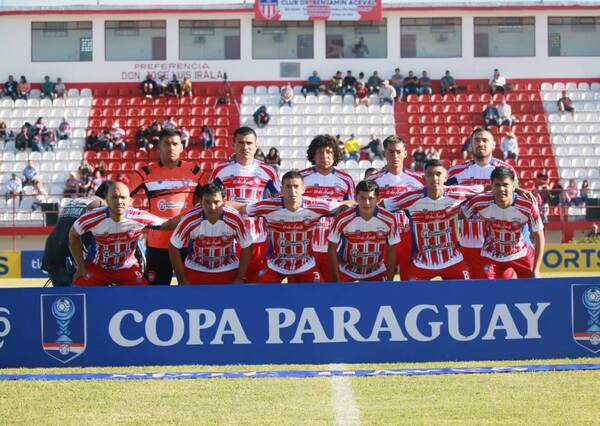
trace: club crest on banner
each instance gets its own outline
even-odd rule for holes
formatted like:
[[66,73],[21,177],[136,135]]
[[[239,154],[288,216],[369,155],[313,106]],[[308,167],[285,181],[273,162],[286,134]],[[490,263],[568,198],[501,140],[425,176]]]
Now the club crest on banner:
[[600,352],[600,286],[580,285],[571,285],[572,295],[571,301],[572,311],[572,335],[575,342],[579,345],[594,353]]
[[50,294],[41,294],[41,315],[42,347],[45,353],[63,363],[67,363],[81,354],[85,351],[87,340],[87,318],[85,294],[66,294],[62,295]]
[[264,18],[264,19],[269,20],[273,19],[275,17],[279,14],[279,0],[259,0],[259,8],[260,12]]

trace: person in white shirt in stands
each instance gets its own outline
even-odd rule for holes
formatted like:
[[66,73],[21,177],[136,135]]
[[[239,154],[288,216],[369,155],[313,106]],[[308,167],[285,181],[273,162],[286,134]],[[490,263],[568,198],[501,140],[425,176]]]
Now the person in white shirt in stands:
[[281,88],[280,95],[281,95],[280,102],[280,106],[287,105],[291,107],[292,107],[292,99],[294,95],[293,89],[291,85],[292,84],[288,82],[286,85]]
[[513,132],[507,132],[505,137],[502,141],[500,147],[503,154],[503,158],[505,161],[510,158],[517,160],[518,156],[519,149],[518,142],[516,136]]
[[393,86],[390,85],[389,80],[384,80],[382,85],[379,89],[379,94],[378,92],[380,106],[382,106],[386,103],[393,106],[396,96],[396,92]]
[[498,92],[505,94],[507,89],[506,86],[506,78],[500,74],[499,69],[494,69],[494,75],[490,78],[489,83],[489,88],[491,95],[498,91]]
[[512,114],[512,107],[507,103],[505,98],[503,98],[497,108],[499,119],[498,121],[500,125],[507,125],[511,127],[515,124],[516,118]]
[[6,186],[7,190],[6,195],[6,201],[10,198],[14,198],[18,196],[20,202],[22,199],[22,183],[15,173],[12,173],[11,178],[7,181]]
[[68,121],[66,117],[63,117],[63,118],[58,128],[58,139],[61,140],[66,140],[70,138],[71,134],[71,130],[72,126],[70,122]]
[[119,148],[121,152],[124,152],[126,143],[125,142],[125,131],[121,128],[120,127],[118,122],[115,122],[112,127],[111,132],[110,132],[114,146],[114,147]]
[[58,77],[53,89],[55,98],[64,98],[66,95],[66,87],[61,78],[59,77]]

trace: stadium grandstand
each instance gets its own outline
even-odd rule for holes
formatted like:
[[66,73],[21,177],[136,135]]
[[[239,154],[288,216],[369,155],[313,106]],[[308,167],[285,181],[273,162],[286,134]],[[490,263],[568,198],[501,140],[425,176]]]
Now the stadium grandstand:
[[[25,76],[29,93],[15,97],[4,91],[0,104],[0,120],[5,124],[0,154],[0,185],[4,194],[0,199],[0,240],[2,249],[39,249],[52,225],[53,213],[65,203],[65,185],[75,172],[78,190],[86,192],[91,186],[80,174],[83,163],[91,171],[100,167],[104,179],[126,179],[129,173],[158,158],[158,150],[151,144],[141,149],[136,135],[140,127],[170,120],[190,134],[185,156],[208,174],[216,163],[231,157],[231,133],[241,125],[255,126],[252,114],[263,104],[272,118],[267,126],[256,129],[265,155],[272,146],[280,152],[280,172],[307,167],[306,148],[315,134],[337,135],[342,143],[354,135],[362,146],[395,133],[405,139],[409,156],[406,167],[410,167],[415,151],[434,151],[451,166],[464,161],[463,144],[473,129],[483,125],[483,111],[490,102],[496,107],[504,101],[511,107],[514,123],[491,126],[496,139],[495,157],[503,158],[501,146],[506,134],[512,132],[518,142],[518,156],[507,161],[516,168],[521,187],[544,193],[549,241],[569,241],[588,231],[599,214],[594,213],[600,188],[600,85],[596,71],[600,62],[600,43],[594,43],[600,24],[597,2],[484,0],[467,2],[383,1],[382,20],[268,20],[269,8],[235,0],[124,2],[84,1],[4,1],[0,7],[1,28],[5,35],[23,42],[6,44],[0,70],[1,81]],[[392,79],[396,67],[405,78],[411,70],[419,79],[426,70],[430,77],[429,90],[405,88],[401,98],[381,104],[375,88],[358,106],[354,94],[331,89],[330,80],[338,72],[364,73],[365,83],[376,70],[382,79]],[[192,91],[180,96],[143,96],[141,85],[148,75],[166,91],[172,78],[191,81]],[[385,163],[364,150],[338,165],[359,181],[369,167],[381,168]],[[123,131],[124,143],[111,150],[85,143],[94,130],[102,137],[103,129]],[[23,183],[18,191],[9,192],[13,173],[21,181],[29,159],[46,193]],[[70,124],[69,136],[50,143],[43,134],[58,131],[63,119]],[[506,80],[506,88],[490,94],[489,83],[496,68]],[[64,85],[60,95],[45,96],[44,77],[55,83],[59,77]],[[448,69],[455,79],[456,89],[441,94],[440,79]],[[320,88],[307,94],[301,90],[314,70],[321,79]],[[558,101],[565,89],[574,114],[559,111]],[[290,81],[294,93],[288,104],[281,105],[281,88]],[[31,124],[28,146],[20,148],[19,133],[26,123]],[[200,142],[204,126],[210,127],[214,140],[209,148]],[[41,148],[31,143],[37,127],[43,127]],[[135,206],[144,207],[145,199],[136,197]]]

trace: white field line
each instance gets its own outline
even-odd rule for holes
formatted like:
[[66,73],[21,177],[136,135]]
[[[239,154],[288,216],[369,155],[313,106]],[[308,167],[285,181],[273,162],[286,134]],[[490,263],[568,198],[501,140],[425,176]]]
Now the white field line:
[[[348,377],[342,377],[332,377],[331,380],[332,394],[331,401],[334,412],[335,420],[335,424],[339,426],[360,426],[360,413],[355,401],[350,380]],[[328,369],[335,370],[341,370],[346,369],[346,366],[342,364],[330,364]]]

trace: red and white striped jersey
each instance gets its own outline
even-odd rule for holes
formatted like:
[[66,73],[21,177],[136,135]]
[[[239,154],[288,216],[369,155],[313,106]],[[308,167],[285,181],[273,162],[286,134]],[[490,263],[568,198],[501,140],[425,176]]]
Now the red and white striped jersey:
[[[314,166],[301,171],[300,173],[303,177],[305,189],[304,195],[311,198],[322,199],[336,201],[353,200],[355,191],[353,178],[348,174],[342,171],[335,169],[328,175],[323,175],[318,172]],[[313,244],[313,250],[316,252],[327,252],[327,239],[330,228],[331,228],[332,218],[328,217],[322,217],[317,227]]]
[[[482,167],[475,162],[475,160],[471,160],[463,164],[457,165],[449,169],[446,185],[487,185],[491,183],[491,174],[496,167],[506,167],[514,172],[513,166],[499,159],[492,158],[488,164]],[[460,245],[464,247],[473,248],[481,248],[483,244],[485,235],[483,222],[476,213],[471,219],[462,219],[461,224]]]
[[361,217],[358,206],[337,216],[333,222],[332,228],[329,234],[329,241],[338,244],[338,254],[340,261],[340,270],[354,279],[367,279],[385,271],[384,258],[386,247],[397,244],[400,240],[395,215],[382,208],[376,208],[374,216],[367,221]]
[[301,206],[297,211],[291,211],[284,206],[283,198],[276,198],[248,204],[246,208],[249,216],[260,216],[266,219],[270,245],[267,264],[272,270],[282,274],[294,274],[304,272],[315,266],[315,260],[313,255],[312,244],[315,229],[321,217],[332,213],[339,206],[337,202],[304,197]]
[[469,197],[482,191],[483,186],[444,186],[442,196],[434,200],[427,196],[427,189],[409,192],[394,198],[385,200],[383,205],[390,211],[404,210],[409,217],[416,251],[413,255],[413,262],[417,267],[436,270],[451,266],[464,259],[458,248],[458,217],[461,203]]
[[128,268],[138,263],[134,255],[138,238],[147,226],[162,224],[165,220],[146,211],[133,208],[127,208],[124,218],[116,223],[110,216],[108,207],[104,206],[83,214],[72,226],[78,236],[90,231],[94,237],[95,243],[89,248],[86,263],[92,263],[104,269],[114,270]]
[[[280,185],[279,178],[276,171],[270,166],[260,161],[254,160],[249,166],[244,166],[233,160],[218,164],[213,171],[210,180],[221,183],[226,189],[226,200],[247,203],[256,202],[274,196],[280,192]],[[264,221],[260,218],[253,218],[245,217],[244,219],[247,226],[251,233],[254,242],[261,242],[265,241],[267,235]]]
[[182,217],[172,236],[170,241],[173,246],[179,249],[188,246],[188,250],[184,265],[193,270],[203,272],[224,272],[238,268],[239,260],[236,255],[234,243],[239,244],[241,248],[249,247],[253,242],[249,231],[245,226],[244,221],[238,212],[225,206],[223,212],[216,223],[212,224],[204,215],[202,207],[198,206],[191,210]]
[[[423,175],[409,170],[401,172],[400,174],[396,175],[386,170],[381,171],[368,177],[367,180],[373,180],[379,185],[379,195],[382,200],[390,199],[403,194],[407,192],[421,189],[424,185]],[[410,227],[409,222],[403,212],[396,212],[396,218],[400,232],[410,232]]]
[[481,256],[502,262],[512,261],[527,255],[527,245],[522,237],[523,227],[528,224],[532,232],[537,232],[543,229],[543,225],[537,203],[515,193],[512,205],[504,209],[497,206],[493,192],[486,192],[473,197],[462,205],[463,214],[467,217],[471,217],[477,214],[485,224],[485,239],[482,249]]

